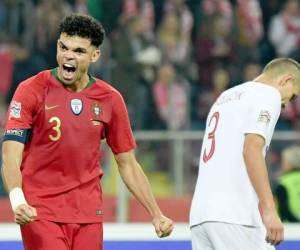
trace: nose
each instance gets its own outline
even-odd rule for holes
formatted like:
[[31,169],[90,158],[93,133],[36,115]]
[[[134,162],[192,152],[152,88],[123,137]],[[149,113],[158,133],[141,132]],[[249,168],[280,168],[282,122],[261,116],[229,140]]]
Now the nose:
[[64,58],[67,59],[74,59],[74,52],[71,50],[66,50],[63,54]]

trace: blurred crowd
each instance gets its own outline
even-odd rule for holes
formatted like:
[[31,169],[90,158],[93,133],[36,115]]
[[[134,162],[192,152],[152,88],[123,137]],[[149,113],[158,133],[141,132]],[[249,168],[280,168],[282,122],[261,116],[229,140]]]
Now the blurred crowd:
[[[41,70],[56,67],[56,51],[57,27],[61,19],[68,13],[77,12],[92,15],[102,23],[106,31],[106,39],[101,48],[102,53],[101,60],[93,66],[90,73],[109,82],[123,94],[128,107],[133,129],[138,130],[172,129],[203,129],[206,116],[210,106],[220,92],[229,87],[254,78],[258,74],[265,63],[277,56],[288,56],[300,61],[300,5],[298,0],[141,0],[0,0],[0,122],[4,116],[6,107],[9,102],[15,89],[19,82]],[[278,125],[278,129],[299,129],[300,99],[285,108]]]
[[[275,57],[291,57],[300,61],[300,0],[0,0],[0,129],[3,125],[7,107],[18,84],[23,80],[42,70],[56,67],[56,53],[57,27],[60,21],[65,15],[75,12],[91,15],[102,23],[106,31],[106,38],[101,48],[101,60],[91,67],[91,75],[105,80],[117,88],[123,95],[127,105],[134,130],[200,130],[204,128],[206,116],[212,103],[223,90],[240,83],[255,78],[267,62]],[[276,128],[286,130],[300,130],[300,98],[286,107]],[[170,160],[162,158],[169,155],[163,143],[159,154],[151,154],[147,144],[139,150],[147,152],[142,160],[144,166],[159,166],[160,161],[165,168]],[[291,175],[284,170],[277,193],[278,200],[285,200],[289,189],[285,179]],[[158,178],[151,178],[151,182],[157,184],[168,183],[160,190],[168,190],[169,182],[161,180],[166,176],[161,174],[165,169],[160,169]],[[277,152],[271,154],[271,166],[278,164],[283,144],[279,143]],[[198,147],[193,148],[197,148],[195,165],[186,161],[184,165],[193,165],[196,172],[198,161]],[[291,159],[289,150],[282,159]],[[193,183],[189,174],[187,183]],[[4,193],[2,184],[0,186],[0,194]],[[287,206],[279,209],[288,211]]]

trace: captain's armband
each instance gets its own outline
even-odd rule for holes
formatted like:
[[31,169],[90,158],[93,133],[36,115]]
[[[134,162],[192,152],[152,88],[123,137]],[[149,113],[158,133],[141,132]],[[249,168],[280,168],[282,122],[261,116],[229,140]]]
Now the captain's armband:
[[9,140],[21,142],[21,143],[26,144],[27,140],[28,141],[31,130],[32,129],[11,128],[13,129],[6,129],[5,133],[4,134],[3,141]]

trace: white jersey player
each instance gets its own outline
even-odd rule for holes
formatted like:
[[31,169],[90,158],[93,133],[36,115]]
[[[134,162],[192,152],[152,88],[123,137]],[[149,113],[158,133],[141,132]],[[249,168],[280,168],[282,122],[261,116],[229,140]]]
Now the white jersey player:
[[193,250],[260,250],[273,249],[272,245],[278,245],[283,239],[283,226],[276,211],[270,186],[264,157],[271,140],[282,106],[299,94],[300,90],[300,66],[296,61],[286,58],[279,58],[270,62],[264,69],[261,75],[252,81],[234,87],[222,93],[213,105],[208,115],[200,158],[198,178],[191,207],[190,220]]

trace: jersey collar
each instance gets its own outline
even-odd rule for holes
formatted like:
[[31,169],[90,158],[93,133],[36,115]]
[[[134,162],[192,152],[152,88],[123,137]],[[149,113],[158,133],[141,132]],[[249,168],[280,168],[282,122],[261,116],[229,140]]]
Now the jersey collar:
[[[58,69],[56,68],[54,68],[50,70],[51,75],[59,82],[62,84],[64,83],[59,79],[57,71]],[[89,74],[88,73],[89,78],[89,82],[88,83],[84,89],[88,88],[89,87],[96,82],[96,79]]]

